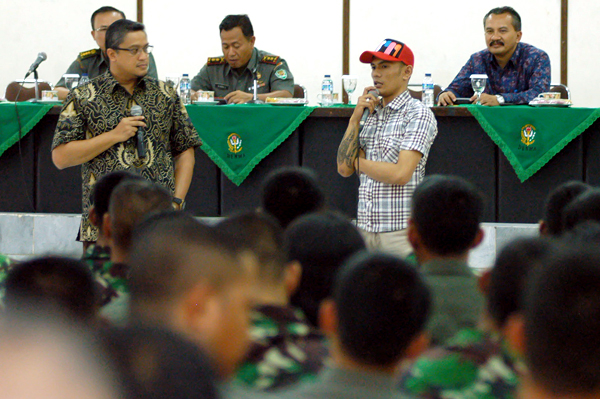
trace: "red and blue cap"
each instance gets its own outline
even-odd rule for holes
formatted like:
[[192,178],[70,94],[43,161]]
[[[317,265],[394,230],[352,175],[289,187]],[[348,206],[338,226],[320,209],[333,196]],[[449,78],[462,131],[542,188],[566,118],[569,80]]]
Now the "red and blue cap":
[[366,51],[361,54],[360,59],[361,63],[371,63],[374,57],[388,61],[396,62],[400,61],[408,65],[414,66],[414,55],[411,49],[402,42],[392,39],[385,39],[378,47],[377,51]]

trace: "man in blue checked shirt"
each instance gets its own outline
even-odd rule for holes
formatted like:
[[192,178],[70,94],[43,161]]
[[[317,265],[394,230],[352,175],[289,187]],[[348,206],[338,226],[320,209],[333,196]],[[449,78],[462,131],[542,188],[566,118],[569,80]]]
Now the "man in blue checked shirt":
[[470,78],[471,74],[485,74],[489,77],[484,93],[481,96],[481,104],[491,106],[501,105],[505,103],[518,104],[526,104],[541,93],[549,90],[551,73],[549,57],[546,52],[526,43],[521,43],[521,19],[518,13],[511,7],[498,7],[488,12],[484,18],[485,37],[487,49],[473,54],[446,90],[439,95],[438,104],[443,106],[448,105],[453,105],[457,97],[470,97],[471,103],[477,99],[472,89]]

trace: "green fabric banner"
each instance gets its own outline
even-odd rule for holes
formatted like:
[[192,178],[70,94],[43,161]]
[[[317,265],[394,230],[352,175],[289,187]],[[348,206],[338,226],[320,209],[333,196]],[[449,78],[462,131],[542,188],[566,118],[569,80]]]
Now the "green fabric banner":
[[247,104],[237,105],[216,106],[204,105],[192,105],[186,106],[189,115],[203,142],[202,149],[217,165],[233,183],[239,186],[251,172],[255,166],[290,136],[295,129],[311,114],[315,107],[295,106],[282,106]]
[[[19,134],[19,126],[16,115],[16,108],[14,102],[0,103],[0,156],[20,139]],[[21,138],[25,136],[43,117],[56,103],[37,103],[19,102],[17,105],[19,118],[21,122]]]
[[528,179],[547,163],[570,142],[584,131],[600,117],[600,109],[590,108],[557,108],[553,107],[537,108],[526,106],[514,106],[492,107],[470,105],[466,106],[489,136],[501,149],[514,169],[521,182]]

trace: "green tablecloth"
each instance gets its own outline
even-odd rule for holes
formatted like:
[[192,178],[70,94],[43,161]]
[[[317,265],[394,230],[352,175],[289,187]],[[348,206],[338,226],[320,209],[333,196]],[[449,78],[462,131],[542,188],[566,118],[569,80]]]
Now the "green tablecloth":
[[[19,125],[16,116],[16,110],[15,103],[10,102],[0,103],[0,156],[10,147],[16,143],[20,139],[19,134]],[[56,103],[36,103],[20,102],[18,105],[18,113],[21,124],[21,135],[25,136],[43,117]]]
[[263,159],[288,138],[295,129],[308,117],[315,107],[311,107],[260,105],[241,105],[214,106],[204,105],[191,105],[186,107],[192,121],[203,141],[202,149],[217,165],[233,183],[239,186],[259,162]]
[[503,152],[514,169],[521,182],[527,180],[541,168],[570,142],[584,131],[600,117],[600,109],[590,108],[537,108],[526,106],[489,107],[473,105],[466,106],[482,127]]

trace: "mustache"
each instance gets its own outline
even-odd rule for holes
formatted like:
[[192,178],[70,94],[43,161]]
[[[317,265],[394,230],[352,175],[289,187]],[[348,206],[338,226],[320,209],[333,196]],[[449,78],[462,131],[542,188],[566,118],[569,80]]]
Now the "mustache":
[[490,46],[497,44],[504,45],[504,42],[501,40],[496,40],[491,42],[490,41]]

